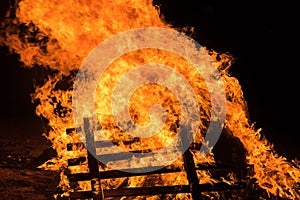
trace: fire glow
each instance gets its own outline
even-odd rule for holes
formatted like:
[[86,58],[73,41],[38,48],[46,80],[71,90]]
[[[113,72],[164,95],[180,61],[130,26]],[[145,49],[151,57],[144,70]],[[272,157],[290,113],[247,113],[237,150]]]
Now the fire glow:
[[[74,149],[70,152],[66,150],[66,144],[80,142],[79,138],[76,134],[66,135],[66,129],[74,126],[72,111],[72,87],[66,89],[60,86],[62,81],[67,80],[74,81],[75,73],[91,50],[104,40],[114,35],[130,29],[145,27],[157,27],[173,29],[174,28],[159,17],[159,9],[154,6],[151,1],[143,0],[139,1],[127,0],[113,1],[74,1],[70,0],[64,1],[51,0],[47,1],[38,0],[34,1],[24,0],[18,3],[18,7],[13,18],[14,13],[8,13],[9,17],[5,22],[4,37],[0,39],[0,44],[9,46],[11,50],[20,55],[20,60],[27,67],[37,66],[51,71],[42,84],[36,86],[35,93],[31,95],[34,102],[39,102],[36,108],[36,114],[47,119],[51,131],[44,133],[45,137],[51,141],[58,154],[57,158],[50,160],[40,167],[47,170],[61,170],[61,177],[60,186],[64,192],[63,196],[67,196],[71,189],[64,169],[69,169],[71,173],[84,172],[88,170],[84,162],[81,166],[71,167],[66,166],[68,159],[87,155],[86,150],[82,148]],[[221,74],[225,86],[227,98],[227,110],[224,128],[231,134],[240,140],[247,152],[246,159],[249,166],[253,167],[253,173],[250,178],[255,179],[258,185],[270,194],[290,199],[300,199],[300,194],[296,184],[300,182],[300,164],[294,161],[289,161],[275,152],[272,145],[260,134],[261,130],[256,128],[249,121],[247,114],[247,107],[241,87],[237,79],[231,76],[228,71],[233,59],[230,55],[222,54],[202,48],[210,57],[207,62],[213,59]],[[112,63],[106,71],[106,77],[99,80],[95,105],[99,115],[99,121],[109,138],[123,140],[128,136],[122,134],[114,122],[109,105],[113,87],[123,74],[131,68],[148,63],[160,63],[174,68],[190,82],[197,95],[197,99],[201,108],[201,116],[200,125],[195,140],[201,142],[210,117],[210,102],[205,83],[184,59],[171,53],[152,49],[146,49],[123,55]],[[148,108],[154,104],[161,104],[167,111],[167,122],[160,134],[149,139],[142,139],[140,143],[130,146],[120,144],[124,149],[131,150],[144,148],[151,149],[166,146],[175,133],[172,127],[180,117],[180,107],[174,95],[166,88],[155,85],[148,85],[138,89],[130,99],[130,113],[138,124],[147,124],[149,120]],[[160,179],[163,184],[185,184],[187,180],[184,174],[176,174],[176,176],[161,175]],[[103,188],[111,188],[116,187],[124,182],[124,177],[113,180],[102,180]],[[127,186],[132,187],[142,185],[148,180],[146,176],[130,178]],[[214,183],[219,182],[208,173],[201,171],[198,175],[201,183]],[[213,153],[203,158],[194,151],[195,162],[200,163],[204,162],[215,163]],[[78,186],[83,190],[89,190],[91,185],[87,182],[83,182]],[[182,166],[182,159],[175,162],[176,166]],[[234,177],[229,177],[227,182],[234,181]],[[177,199],[185,199],[184,195],[179,195]],[[206,194],[214,196],[218,194]],[[21,26],[26,27],[23,31]]]

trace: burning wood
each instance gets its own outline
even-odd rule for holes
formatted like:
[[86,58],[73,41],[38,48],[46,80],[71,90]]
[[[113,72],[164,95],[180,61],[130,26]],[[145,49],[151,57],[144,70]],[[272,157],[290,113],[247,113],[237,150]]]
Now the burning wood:
[[[188,185],[173,185],[145,187],[135,187],[104,189],[103,191],[101,180],[112,179],[127,177],[127,178],[123,183],[131,177],[155,175],[157,179],[162,174],[175,174],[170,176],[179,176],[183,169],[181,167],[174,165],[164,167],[163,165],[158,171],[155,167],[147,167],[152,169],[147,169],[145,173],[143,169],[135,168],[137,169],[109,170],[99,171],[99,166],[105,166],[98,161],[92,154],[88,153],[88,160],[89,172],[85,173],[69,174],[68,178],[70,182],[87,181],[91,180],[91,184],[94,185],[99,186],[98,188],[92,186],[92,190],[88,191],[75,191],[70,193],[70,199],[83,199],[88,198],[99,199],[103,199],[111,197],[138,196],[157,196],[161,198],[165,195],[180,194],[190,193],[194,200],[199,200],[203,198],[201,192],[216,192],[221,191],[245,189],[245,183],[237,182],[239,183],[229,183],[222,182],[211,184],[199,184],[197,173],[197,170],[206,170],[219,169],[226,170],[223,165],[205,163],[207,164],[199,164],[196,168],[194,161],[193,154],[188,150],[183,155],[184,169],[187,175]],[[94,138],[94,134],[91,134],[88,127],[85,128],[87,135],[92,135],[92,137],[86,137],[92,140],[89,144],[95,144]],[[70,166],[80,165],[81,161],[74,164],[73,161],[69,162]],[[127,159],[117,155],[117,158]],[[87,127],[88,125],[88,120],[85,120]],[[96,145],[92,146],[96,151]],[[67,133],[70,130],[75,130],[73,129],[67,129]],[[84,157],[80,158],[84,158],[83,162],[86,161]],[[135,171],[130,173],[129,170]],[[109,158],[113,158],[110,154]],[[198,146],[195,143],[194,146]],[[150,177],[150,183],[152,178]]]

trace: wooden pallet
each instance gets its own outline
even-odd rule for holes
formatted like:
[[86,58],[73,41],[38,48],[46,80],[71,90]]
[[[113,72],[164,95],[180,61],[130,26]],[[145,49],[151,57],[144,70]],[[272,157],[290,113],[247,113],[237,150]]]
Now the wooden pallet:
[[[101,200],[115,197],[134,196],[161,195],[169,194],[190,193],[193,200],[198,200],[202,199],[202,192],[233,190],[243,189],[246,185],[244,183],[240,182],[231,185],[222,182],[214,184],[199,184],[199,180],[197,176],[197,170],[206,170],[223,169],[230,170],[230,167],[220,164],[216,164],[212,165],[207,163],[199,165],[195,165],[193,156],[190,150],[193,149],[200,149],[200,144],[192,143],[189,149],[183,153],[184,168],[188,181],[187,185],[156,186],[150,187],[122,188],[103,190],[101,186],[101,180],[116,178],[140,176],[158,174],[174,173],[183,172],[180,168],[172,165],[163,167],[157,170],[152,170],[151,167],[142,170],[138,169],[129,169],[134,171],[136,173],[124,172],[130,170],[128,169],[122,170],[123,171],[117,170],[99,171],[99,165],[104,165],[97,160],[109,159],[112,160],[121,158],[126,160],[130,154],[123,153],[123,155],[107,154],[109,155],[97,155],[96,159],[93,155],[96,155],[96,148],[110,147],[111,143],[106,141],[94,141],[94,136],[89,127],[89,120],[84,118],[84,132],[86,139],[87,149],[89,149],[87,157],[82,157],[68,160],[68,166],[75,166],[83,162],[87,161],[89,170],[89,173],[68,174],[68,178],[71,183],[81,181],[91,181],[92,190],[88,191],[75,191],[70,193],[70,199],[97,199]],[[84,146],[81,143],[67,144],[67,150],[72,151],[72,146]],[[67,133],[71,133],[77,129],[67,129]],[[126,141],[125,143],[135,142],[135,138],[133,141]]]

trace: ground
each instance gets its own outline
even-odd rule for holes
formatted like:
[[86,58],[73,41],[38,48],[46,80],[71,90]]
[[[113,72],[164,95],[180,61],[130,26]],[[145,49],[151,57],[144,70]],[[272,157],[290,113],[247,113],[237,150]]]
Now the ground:
[[38,132],[30,132],[38,130],[33,128],[27,129],[24,121],[23,125],[16,122],[17,125],[13,126],[10,122],[5,122],[5,125],[1,124],[3,128],[0,137],[0,177],[1,175],[0,184],[0,199],[11,200],[19,200],[23,199],[30,200],[44,200],[54,199],[53,195],[56,193],[59,179],[58,172],[42,170],[36,167],[37,158],[45,152],[49,147],[49,142]]

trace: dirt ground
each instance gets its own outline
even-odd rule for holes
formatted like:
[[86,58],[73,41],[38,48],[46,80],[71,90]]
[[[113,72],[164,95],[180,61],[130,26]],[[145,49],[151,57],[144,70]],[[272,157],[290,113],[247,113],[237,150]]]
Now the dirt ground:
[[27,128],[26,123],[14,125],[9,122],[5,122],[4,129],[2,129],[0,137],[0,177],[1,175],[0,184],[0,200],[19,200],[23,199],[30,200],[43,200],[54,199],[53,195],[56,193],[57,187],[59,180],[58,172],[42,170],[36,167],[36,159],[51,146],[46,139],[38,131],[39,127],[33,128]]

